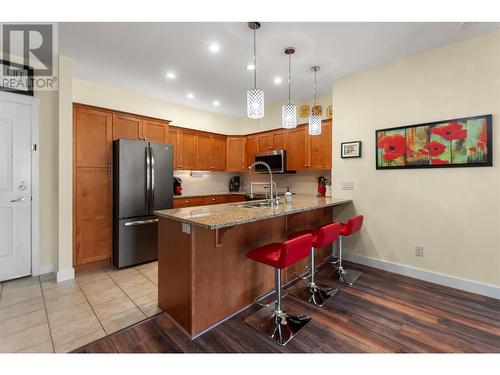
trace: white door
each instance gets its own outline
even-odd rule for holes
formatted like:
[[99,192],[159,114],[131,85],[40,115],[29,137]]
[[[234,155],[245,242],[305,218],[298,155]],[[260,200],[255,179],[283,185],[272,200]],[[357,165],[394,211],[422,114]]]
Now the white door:
[[0,281],[11,279],[31,274],[31,133],[32,107],[29,105],[0,100]]

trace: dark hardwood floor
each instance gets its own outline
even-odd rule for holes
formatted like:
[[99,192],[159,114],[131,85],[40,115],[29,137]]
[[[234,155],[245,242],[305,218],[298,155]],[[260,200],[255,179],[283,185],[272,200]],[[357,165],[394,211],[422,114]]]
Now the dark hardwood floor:
[[80,348],[77,352],[88,353],[99,353],[103,352],[118,353],[144,352],[165,353],[228,353],[241,352],[245,353],[304,352],[420,352],[500,352],[500,300],[490,298],[355,264],[348,265],[364,272],[352,288],[333,281],[328,283],[339,288],[339,293],[322,308],[316,307],[289,296],[284,299],[284,304],[292,306],[312,316],[312,322],[285,347],[279,346],[245,324],[244,318],[259,308],[253,306],[193,341],[164,313]]

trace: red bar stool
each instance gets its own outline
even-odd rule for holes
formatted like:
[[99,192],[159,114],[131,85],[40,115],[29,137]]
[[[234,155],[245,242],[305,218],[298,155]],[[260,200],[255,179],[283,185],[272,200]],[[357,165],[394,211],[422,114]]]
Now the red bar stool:
[[349,218],[347,223],[342,225],[340,232],[340,236],[338,240],[338,262],[334,262],[338,265],[336,270],[340,281],[347,284],[351,286],[358,279],[361,274],[361,272],[357,270],[349,269],[344,269],[342,265],[342,249],[343,237],[347,237],[357,232],[361,229],[363,221],[363,215],[357,215]]
[[290,235],[289,238],[295,238],[304,234],[309,233],[312,235],[312,247],[310,253],[310,278],[309,282],[304,279],[300,280],[287,290],[288,293],[315,305],[319,306],[323,306],[326,301],[338,292],[338,288],[332,288],[318,285],[315,281],[315,274],[316,270],[315,261],[315,250],[333,243],[339,238],[342,224],[335,222],[326,225],[315,231],[310,231],[298,232]]
[[281,270],[286,268],[307,256],[310,251],[312,243],[312,234],[304,234],[304,235],[288,240],[282,243],[275,243],[263,246],[252,250],[247,253],[247,257],[257,262],[265,264],[274,267],[275,271],[275,300],[274,304],[263,308],[246,318],[245,322],[262,333],[276,341],[279,344],[284,346],[288,342],[303,328],[311,321],[311,317],[303,314],[297,314],[293,311],[285,312],[282,308],[281,297]]

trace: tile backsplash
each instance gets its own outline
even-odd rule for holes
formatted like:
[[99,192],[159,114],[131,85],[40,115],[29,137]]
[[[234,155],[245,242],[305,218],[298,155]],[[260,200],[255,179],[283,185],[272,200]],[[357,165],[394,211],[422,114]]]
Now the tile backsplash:
[[[212,193],[229,191],[229,181],[231,177],[239,175],[241,178],[241,184],[240,191],[245,191],[248,180],[248,174],[244,174],[221,172],[201,172],[175,171],[174,175],[182,179],[183,194]],[[276,183],[280,194],[285,192],[288,185],[292,193],[305,194],[316,194],[317,190],[317,176],[323,176],[330,180],[331,174],[331,170],[324,170],[322,171],[300,171],[294,174],[273,174],[273,178]],[[268,182],[268,174],[256,174],[252,172],[253,181],[259,181]],[[256,193],[265,191],[264,187],[258,185],[254,187],[254,192]]]
[[211,193],[224,192],[229,191],[229,181],[231,177],[242,174],[235,173],[219,172],[193,172],[192,175],[190,171],[174,171],[174,176],[179,177],[182,179],[183,194]]

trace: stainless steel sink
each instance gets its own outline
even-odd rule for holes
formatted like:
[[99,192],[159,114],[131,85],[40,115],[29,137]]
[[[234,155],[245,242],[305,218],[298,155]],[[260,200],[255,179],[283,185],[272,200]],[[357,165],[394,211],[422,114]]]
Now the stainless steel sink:
[[[257,201],[255,202],[250,202],[240,203],[234,204],[238,207],[245,208],[254,208],[267,207],[271,207],[271,202],[267,201]],[[276,207],[276,202],[275,205]]]

